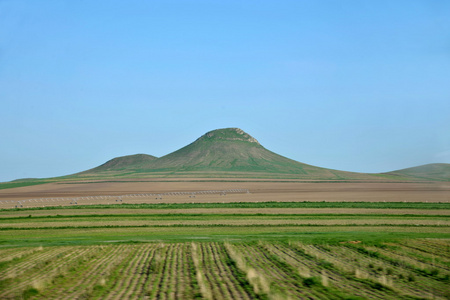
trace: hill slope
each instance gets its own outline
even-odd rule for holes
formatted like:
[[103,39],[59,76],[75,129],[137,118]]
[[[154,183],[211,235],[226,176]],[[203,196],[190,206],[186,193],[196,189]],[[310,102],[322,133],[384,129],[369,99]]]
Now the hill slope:
[[81,173],[79,174],[86,173],[91,173],[107,171],[116,171],[128,169],[138,169],[149,164],[151,162],[158,158],[152,155],[142,154],[134,154],[136,155],[131,155],[114,158],[99,166]]
[[340,171],[317,167],[301,163],[287,158],[267,150],[254,138],[240,129],[236,128],[225,128],[211,131],[205,134],[192,143],[178,150],[160,158],[147,159],[143,160],[119,158],[110,161],[98,167],[82,173],[96,175],[115,172],[119,175],[126,172],[128,177],[131,171],[140,176],[151,175],[178,177],[246,177],[269,178],[296,178],[332,180],[341,179],[374,179],[372,175]]
[[192,143],[155,161],[152,165],[155,169],[166,170],[172,170],[180,172],[196,171],[243,172],[253,172],[308,175],[316,175],[328,177],[336,177],[333,173],[326,169],[320,168],[297,162],[272,152],[266,149],[253,137],[238,128],[229,128],[210,131]]
[[228,128],[210,131],[190,144],[174,152],[159,158],[145,154],[138,154],[114,158],[99,166],[92,169],[71,175],[51,178],[31,179],[24,179],[14,182],[0,183],[0,189],[70,180],[97,180],[149,178],[163,178],[167,177],[178,178],[251,178],[284,179],[323,180],[417,181],[450,181],[450,163],[431,164],[378,174],[355,173],[322,168],[298,162],[277,154],[266,149],[254,138],[240,129],[236,128]]
[[403,177],[412,179],[429,180],[450,181],[450,164],[442,163],[436,163],[434,164],[428,164],[420,166],[403,169],[390,172],[384,173],[389,175]]

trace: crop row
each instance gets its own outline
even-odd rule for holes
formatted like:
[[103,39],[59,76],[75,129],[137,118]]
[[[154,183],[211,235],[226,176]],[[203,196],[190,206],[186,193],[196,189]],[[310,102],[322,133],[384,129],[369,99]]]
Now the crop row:
[[0,230],[21,230],[39,228],[81,228],[115,226],[172,226],[176,225],[193,226],[216,226],[226,224],[230,226],[287,225],[310,226],[327,225],[355,225],[364,226],[368,225],[375,226],[387,225],[396,226],[429,226],[450,227],[449,217],[444,215],[406,215],[372,214],[367,215],[361,214],[266,214],[259,213],[255,214],[204,214],[151,214],[133,215],[127,214],[105,215],[64,215],[43,216],[33,217],[29,216],[11,217],[0,217]]
[[230,202],[226,203],[220,202],[203,203],[199,202],[193,203],[147,203],[127,204],[129,203],[106,205],[108,204],[99,204],[68,206],[52,206],[40,207],[18,208],[1,208],[0,212],[23,211],[57,210],[72,209],[112,209],[120,208],[137,209],[187,209],[210,208],[216,209],[233,208],[353,208],[376,209],[413,209],[422,210],[426,209],[431,210],[446,210],[450,209],[450,203],[446,202],[313,202],[309,201],[297,202],[282,202],[271,201],[267,202]]
[[405,240],[401,243],[384,243],[368,245],[355,241],[329,245],[319,244],[305,244],[297,241],[285,242],[207,242],[119,244],[84,246],[64,246],[0,249],[0,299],[79,299],[84,298],[97,299],[283,299],[445,299],[449,297],[448,289],[450,270],[448,249],[450,245],[449,240],[417,239]]

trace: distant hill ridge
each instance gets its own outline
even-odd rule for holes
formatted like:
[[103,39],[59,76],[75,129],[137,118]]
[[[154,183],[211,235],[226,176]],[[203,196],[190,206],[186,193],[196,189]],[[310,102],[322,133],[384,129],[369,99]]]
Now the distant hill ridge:
[[428,164],[420,166],[412,167],[394,171],[385,173],[391,175],[396,176],[400,176],[404,178],[409,178],[429,180],[450,180],[450,164],[442,163],[435,163],[433,164]]
[[[115,158],[97,167],[74,175],[76,176],[115,177],[213,177],[266,178],[287,178],[325,180],[378,180],[383,179],[406,180],[450,180],[450,164],[444,164],[434,167],[430,166],[423,169],[408,169],[380,174],[370,174],[341,171],[318,167],[295,161],[270,151],[265,148],[251,135],[238,128],[225,128],[210,131],[203,135],[187,146],[159,158],[145,154],[139,154],[120,157]],[[431,177],[426,174],[434,170]]]

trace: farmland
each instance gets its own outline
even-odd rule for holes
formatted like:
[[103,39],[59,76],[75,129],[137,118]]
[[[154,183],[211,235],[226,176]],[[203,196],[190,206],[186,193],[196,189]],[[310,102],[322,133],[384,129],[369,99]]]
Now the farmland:
[[[18,208],[4,207],[0,212],[0,299],[449,299],[448,289],[450,273],[450,207],[447,187],[424,184],[372,184],[318,183],[216,182],[210,183],[180,182],[176,183],[155,183],[157,193],[166,193],[163,199],[152,197],[123,198],[123,202],[110,201],[117,198],[100,198],[101,194],[123,195],[133,188],[140,193],[149,193],[148,183],[113,184],[99,183],[52,185],[44,191],[44,184],[3,191],[2,202],[6,199],[27,199],[35,190],[37,195],[62,199],[58,204],[44,207],[40,201],[23,202],[25,206]],[[200,187],[212,190],[243,188],[250,186],[250,193],[203,193],[193,194]],[[64,201],[74,197],[85,197],[75,205]],[[417,197],[410,202],[404,200],[405,194]],[[168,194],[170,186],[180,194]],[[337,201],[343,198],[357,201]],[[97,185],[98,195],[92,192]],[[328,201],[317,201],[322,197]]]
[[299,241],[182,242],[173,243],[161,242],[133,244],[128,243],[120,244],[6,248],[0,250],[1,258],[0,273],[1,279],[1,299],[27,298],[42,299],[74,299],[78,298],[101,299],[192,299],[196,298],[213,299],[444,299],[448,298],[449,268],[448,241],[436,239],[408,239],[401,243],[391,242],[375,244],[310,244]]

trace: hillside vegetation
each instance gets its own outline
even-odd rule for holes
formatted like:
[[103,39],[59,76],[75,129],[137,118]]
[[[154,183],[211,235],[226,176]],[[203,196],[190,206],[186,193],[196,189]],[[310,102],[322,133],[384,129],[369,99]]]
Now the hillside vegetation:
[[324,168],[310,165],[290,159],[275,153],[265,148],[253,137],[239,128],[226,128],[211,131],[205,134],[190,144],[165,156],[160,157],[144,154],[131,155],[114,158],[99,166],[76,174],[53,178],[24,180],[8,183],[0,183],[0,189],[32,185],[65,180],[101,180],[130,179],[172,178],[216,178],[239,179],[287,179],[344,181],[348,180],[383,181],[450,181],[450,164],[432,164],[384,173],[374,174],[349,172]]
[[277,154],[266,149],[254,138],[240,129],[236,128],[228,128],[211,131],[202,136],[192,143],[174,152],[159,158],[133,155],[114,159],[96,168],[77,174],[79,176],[113,176],[136,177],[154,176],[175,177],[229,177],[252,178],[288,178],[334,180],[349,179],[377,179],[377,177],[368,174],[340,171],[323,168],[301,163]]
[[399,170],[386,173],[391,176],[398,176],[404,178],[427,180],[450,181],[450,164],[440,163],[435,164],[430,164],[414,167]]

